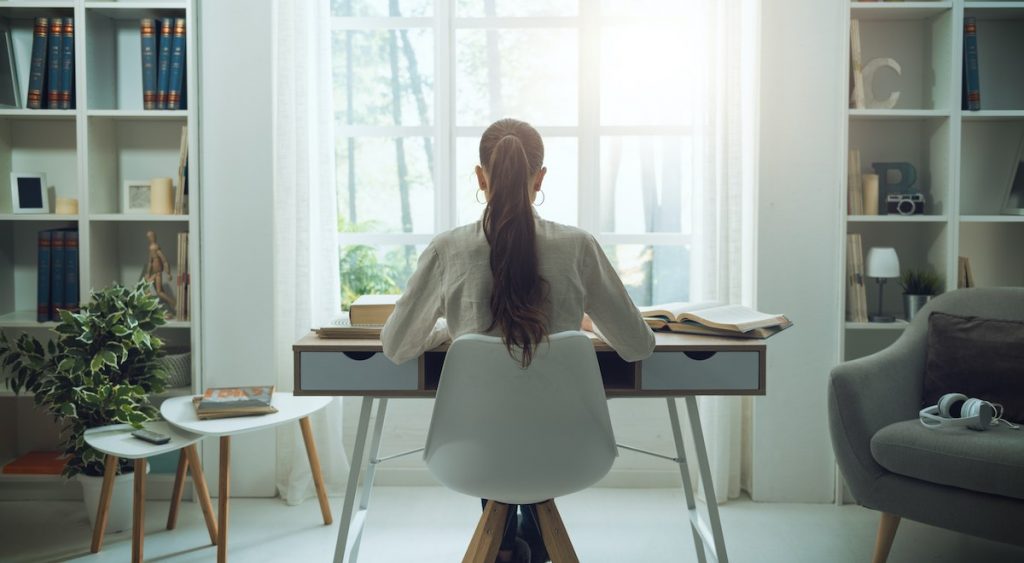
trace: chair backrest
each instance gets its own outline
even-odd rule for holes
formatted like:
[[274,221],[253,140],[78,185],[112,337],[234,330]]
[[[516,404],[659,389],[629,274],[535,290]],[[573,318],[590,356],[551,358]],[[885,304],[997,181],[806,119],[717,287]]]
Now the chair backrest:
[[423,456],[429,470],[444,486],[465,494],[512,504],[532,504],[585,489],[608,474],[617,452],[602,381],[593,345],[583,332],[571,331],[553,334],[536,349],[531,365],[524,369],[510,356],[500,338],[473,334],[460,336],[452,343],[446,355]]

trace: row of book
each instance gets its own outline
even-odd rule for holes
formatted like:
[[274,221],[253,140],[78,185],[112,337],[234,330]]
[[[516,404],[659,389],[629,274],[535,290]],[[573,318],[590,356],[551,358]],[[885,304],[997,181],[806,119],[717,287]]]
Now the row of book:
[[142,60],[143,98],[143,108],[147,110],[158,109],[174,110],[185,109],[185,89],[186,77],[185,68],[186,22],[184,18],[142,18],[140,24]]
[[177,263],[176,290],[175,319],[185,321],[189,320],[190,311],[189,309],[191,285],[190,281],[188,251],[188,232],[182,232],[177,234]]
[[74,19],[70,17],[36,17],[34,22],[28,93],[26,107],[30,109],[71,109],[75,107],[74,78]]
[[962,105],[961,109],[971,111],[979,111],[981,107],[981,98],[979,78],[978,51],[976,18],[972,16],[964,16],[962,83]]
[[862,236],[858,233],[849,233],[847,237],[846,269],[847,273],[846,282],[847,289],[846,308],[846,319],[851,322],[868,322],[867,302],[866,300],[865,271]]
[[51,229],[40,231],[37,240],[38,257],[37,288],[37,322],[59,321],[59,309],[66,309],[72,312],[77,312],[79,308],[79,235],[76,229]]

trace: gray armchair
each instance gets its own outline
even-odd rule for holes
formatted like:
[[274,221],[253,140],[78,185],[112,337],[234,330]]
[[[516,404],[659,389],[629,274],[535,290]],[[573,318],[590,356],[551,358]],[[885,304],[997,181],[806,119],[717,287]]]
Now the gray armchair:
[[919,423],[926,353],[928,318],[932,311],[1009,320],[1024,320],[1024,288],[989,288],[952,291],[931,300],[894,344],[876,354],[841,364],[832,370],[828,391],[829,425],[836,461],[856,502],[882,513],[872,561],[885,562],[901,517],[1001,542],[1024,546],[1024,431],[1001,426],[982,432],[960,429],[929,430]]

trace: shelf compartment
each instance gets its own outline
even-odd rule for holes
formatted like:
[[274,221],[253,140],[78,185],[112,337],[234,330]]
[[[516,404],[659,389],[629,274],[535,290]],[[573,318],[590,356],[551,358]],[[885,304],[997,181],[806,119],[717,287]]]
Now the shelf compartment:
[[[953,165],[951,161],[952,143],[951,120],[946,118],[927,118],[907,120],[856,120],[849,123],[849,148],[860,150],[862,173],[872,172],[872,163],[883,162],[909,162],[916,168],[918,178],[914,188],[925,195],[925,212],[938,220],[946,214],[951,187]],[[880,193],[879,198],[884,201],[886,193]],[[926,221],[929,219],[914,219],[914,221]],[[906,222],[906,216],[899,219]]]
[[[78,157],[76,151],[76,126],[74,120],[53,120],[17,117],[0,117],[0,182],[7,186],[11,172],[34,173],[45,173],[50,209],[54,209],[55,196],[79,198],[78,179]],[[9,188],[0,191],[0,214],[9,214],[14,210]]]
[[974,121],[964,123],[962,129],[960,187],[960,211],[962,215],[996,216],[1000,214],[1008,188],[1016,169],[1018,149],[1024,141],[1024,120],[1004,121]]
[[[37,222],[12,221],[0,223],[0,327],[8,322],[21,325],[25,322],[24,312],[28,312],[30,320],[34,321],[37,304],[38,288],[37,284],[38,260],[37,240],[39,231],[48,229],[76,227],[77,221],[41,221]],[[33,326],[44,326],[41,322]],[[80,288],[82,279],[80,275]]]
[[969,258],[973,276],[978,287],[1024,286],[1024,261],[1020,257],[1020,250],[1024,245],[1024,222],[963,223],[960,228],[960,240],[959,255]]
[[931,18],[952,9],[952,1],[928,1],[906,2],[884,4],[876,2],[852,2],[851,7],[852,17],[864,20],[900,20],[907,19],[914,20]]
[[[35,2],[2,2],[0,6],[0,17],[6,18],[10,27],[16,67],[18,75],[18,94],[21,108],[25,108],[27,101],[28,85],[30,76],[34,21],[35,17],[75,17],[73,3]],[[74,110],[46,110],[14,109],[6,108],[2,112],[21,112],[60,117],[74,117]],[[76,20],[76,36],[78,32],[78,23]]]
[[126,181],[147,181],[155,177],[171,177],[173,185],[178,183],[177,174],[179,158],[181,129],[186,119],[150,119],[126,120],[113,117],[90,117],[88,121],[89,155],[87,166],[87,175],[90,188],[90,212],[94,215],[107,216],[123,212],[122,205],[124,185]]
[[[978,9],[970,6],[965,9],[965,16],[975,17],[977,26],[979,83],[981,110],[1024,110],[1024,73],[1020,72],[1020,54],[1024,52],[1024,8],[1019,7],[1015,8],[1005,7],[1000,9]],[[964,115],[974,113],[965,111]]]
[[[863,65],[867,65],[874,58],[893,58],[901,65],[902,75],[888,69],[875,74],[874,89],[880,99],[887,97],[889,92],[901,91],[895,110],[949,110],[953,108],[953,79],[959,85],[960,75],[952,76],[954,47],[953,38],[961,35],[953,33],[954,12],[947,6],[938,9],[937,4],[927,8],[905,8],[904,4],[896,5],[875,4],[872,8],[854,9],[850,17],[860,20],[860,33]],[[922,17],[909,19],[877,18],[872,14],[883,13],[897,14],[902,12]]]

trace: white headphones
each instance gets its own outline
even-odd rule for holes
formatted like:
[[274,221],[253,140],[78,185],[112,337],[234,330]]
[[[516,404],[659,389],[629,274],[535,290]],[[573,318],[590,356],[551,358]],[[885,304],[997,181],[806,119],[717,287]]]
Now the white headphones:
[[977,398],[969,398],[960,393],[948,393],[939,398],[938,404],[921,410],[919,414],[921,423],[928,428],[955,427],[964,427],[974,430],[983,431],[1002,422],[1014,429],[1020,429],[1017,425],[1001,419],[1003,408],[999,403],[994,404]]

